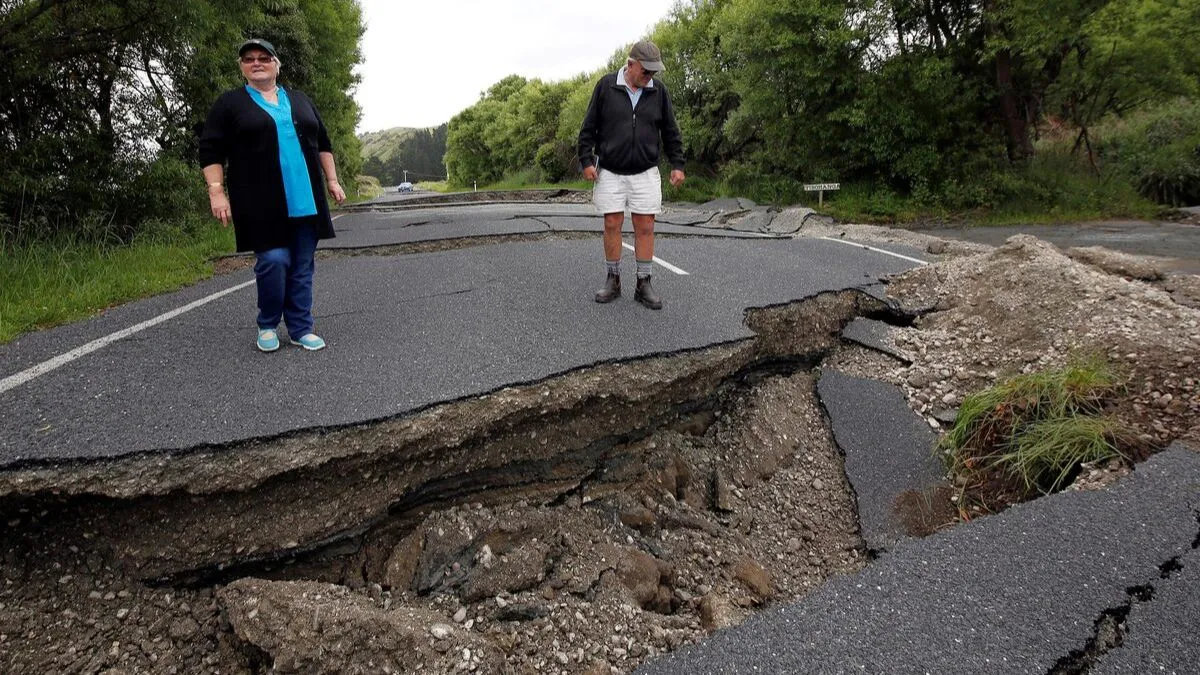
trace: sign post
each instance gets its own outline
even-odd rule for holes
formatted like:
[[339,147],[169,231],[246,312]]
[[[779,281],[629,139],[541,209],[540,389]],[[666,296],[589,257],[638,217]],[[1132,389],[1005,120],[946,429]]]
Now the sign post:
[[823,192],[827,190],[835,191],[840,189],[840,183],[822,183],[820,184],[805,184],[803,187],[804,191],[808,192],[817,191],[819,195],[819,208],[823,208]]

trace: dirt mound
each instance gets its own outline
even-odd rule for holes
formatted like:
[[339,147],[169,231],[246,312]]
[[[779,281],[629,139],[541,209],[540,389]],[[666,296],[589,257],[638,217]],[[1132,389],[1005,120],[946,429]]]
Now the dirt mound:
[[924,313],[910,328],[897,329],[894,342],[913,360],[911,366],[889,365],[882,376],[906,389],[915,409],[939,427],[938,419],[948,420],[965,395],[991,385],[1007,376],[1065,365],[1075,355],[1100,355],[1111,361],[1126,380],[1126,391],[1115,411],[1119,419],[1145,441],[1161,448],[1177,439],[1200,442],[1200,311],[1177,303],[1170,294],[1154,286],[1072,260],[1049,243],[1020,234],[992,252],[958,257],[908,272],[892,282],[888,292],[910,311]]

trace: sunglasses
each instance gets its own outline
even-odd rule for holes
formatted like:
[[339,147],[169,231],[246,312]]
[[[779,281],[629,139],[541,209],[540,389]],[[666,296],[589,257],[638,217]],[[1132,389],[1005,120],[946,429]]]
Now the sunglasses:
[[260,55],[256,56],[250,55],[245,55],[240,57],[239,56],[241,64],[252,64],[256,62],[263,64],[268,64],[274,61],[274,57],[267,55]]

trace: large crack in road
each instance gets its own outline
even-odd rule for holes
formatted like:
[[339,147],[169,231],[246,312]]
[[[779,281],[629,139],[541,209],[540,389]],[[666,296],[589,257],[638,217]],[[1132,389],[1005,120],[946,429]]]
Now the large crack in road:
[[[784,600],[817,598],[820,617],[835,616],[847,596],[828,597],[874,573],[881,586],[906,555],[894,553],[871,565],[843,460],[816,392],[816,368],[836,362],[843,327],[860,315],[906,325],[910,318],[861,293],[846,291],[746,313],[756,337],[703,349],[602,364],[389,418],[165,455],[145,454],[100,462],[12,469],[0,475],[4,585],[0,589],[0,670],[14,672],[625,672]],[[1050,664],[1060,672],[1096,672],[1131,655],[1140,613],[1173,611],[1156,590],[1177,591],[1193,577],[1192,558],[1141,530],[1142,546],[1166,553],[1132,572],[1133,589],[1154,586],[1155,596],[1093,581],[1091,569],[1081,563],[1069,621],[1057,626]],[[1002,551],[959,570],[960,558],[933,560],[939,571],[892,582],[954,599],[955,580],[970,594],[990,584],[989,569],[1014,551]],[[1026,532],[1023,512],[956,528],[933,543]],[[873,645],[913,645],[891,622],[888,630],[864,637]],[[1028,583],[1051,584],[1063,571],[1046,567]],[[939,301],[918,312],[944,317],[952,304]],[[729,648],[731,630],[706,643]],[[984,548],[984,542],[966,542],[958,555]],[[992,337],[980,335],[974,349],[985,352]],[[1022,317],[1037,306],[1022,301]],[[1024,289],[1030,273],[1012,283]],[[907,560],[924,555],[909,546]],[[902,591],[887,597],[905,605]],[[991,287],[998,276],[979,274]]]
[[[778,594],[789,598],[864,563],[865,556],[840,458],[815,398],[811,369],[834,346],[843,327],[858,315],[888,316],[888,306],[864,294],[848,290],[746,314],[756,338],[694,351],[591,367],[390,419],[177,453],[6,472],[0,481],[6,523],[3,636],[34,638],[5,653],[9,671],[87,670],[91,666],[187,671],[293,663],[296,670],[354,670],[388,662],[395,671],[560,667],[580,671],[602,663],[624,668],[734,622]],[[322,630],[297,631],[297,616],[322,613],[350,618],[336,630],[363,634],[348,647]],[[402,608],[412,625],[394,623]],[[57,642],[83,629],[84,639]]]

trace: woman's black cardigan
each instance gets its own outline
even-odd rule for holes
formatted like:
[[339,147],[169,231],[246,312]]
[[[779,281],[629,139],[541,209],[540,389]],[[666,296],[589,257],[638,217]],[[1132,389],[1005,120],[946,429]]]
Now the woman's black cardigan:
[[[227,165],[225,174],[238,251],[258,251],[289,246],[297,219],[289,219],[279,158],[279,147],[276,126],[271,116],[254,101],[243,87],[223,93],[211,108],[199,140],[199,159],[202,167],[218,164]],[[318,212],[312,219],[319,238],[332,238],[334,234],[318,154],[333,149],[325,127],[311,100],[301,92],[288,89],[294,123],[306,163]]]

